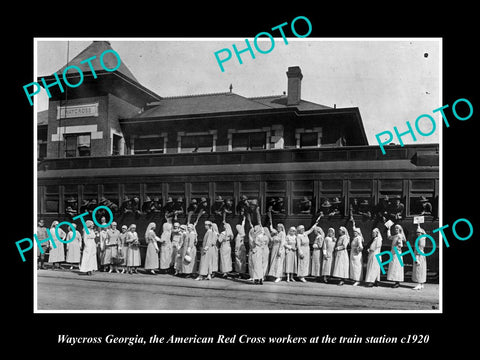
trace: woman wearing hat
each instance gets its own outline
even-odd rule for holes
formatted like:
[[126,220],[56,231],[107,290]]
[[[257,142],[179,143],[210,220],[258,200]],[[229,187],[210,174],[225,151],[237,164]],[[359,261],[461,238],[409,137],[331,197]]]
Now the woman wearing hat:
[[310,241],[308,235],[313,232],[314,228],[318,225],[318,219],[313,226],[307,231],[305,231],[305,227],[302,225],[297,226],[297,257],[298,255],[297,264],[297,275],[301,282],[306,282],[305,277],[309,275],[310,267]]
[[136,231],[136,224],[131,224],[128,230],[126,237],[126,243],[128,247],[127,250],[127,272],[131,274],[133,272],[137,273],[137,268],[141,265],[141,261],[139,245],[140,245],[137,232]]
[[121,267],[122,271],[121,272],[122,274],[125,273],[127,249],[126,244],[126,237],[128,229],[127,225],[122,225],[121,229],[121,233],[119,235],[118,247],[117,249],[118,267]]
[[251,269],[251,275],[253,280],[255,284],[263,284],[264,273],[263,258],[263,252],[262,247],[267,240],[265,238],[264,229],[259,225],[254,225],[253,231],[250,244],[251,250],[251,255],[249,258],[249,266]]
[[348,255],[347,248],[350,242],[350,238],[347,230],[345,227],[341,226],[339,230],[340,235],[335,247],[334,260],[333,271],[332,276],[340,279],[338,285],[344,285],[344,280],[349,278],[349,259]]
[[181,225],[180,226],[180,231],[179,229],[180,238],[178,246],[177,257],[176,256],[174,267],[176,276],[177,275],[182,274],[183,265],[184,259],[184,250],[183,250],[187,232],[187,226],[183,224]]
[[172,197],[168,197],[164,208],[165,216],[168,219],[172,219],[174,216],[175,211],[174,210],[174,205]]
[[194,280],[202,280],[206,278],[207,280],[211,280],[213,260],[216,249],[216,234],[214,233],[212,228],[213,224],[209,221],[205,221],[205,225],[206,233],[205,233],[201,247],[201,255],[199,269],[199,276]]
[[321,227],[315,225],[314,229],[315,239],[312,246],[313,249],[311,259],[311,273],[310,271],[311,276],[315,277],[318,282],[319,277],[320,279],[323,259],[323,253],[322,251],[325,238],[325,234]]
[[307,196],[304,196],[302,200],[300,201],[299,205],[301,214],[310,214],[312,209],[312,203]]
[[160,237],[160,268],[162,272],[166,272],[170,269],[172,261],[172,246],[171,242],[172,228],[172,218],[167,216],[167,213],[165,216],[167,220],[163,225],[162,229],[162,233]]
[[283,224],[277,224],[277,229],[272,228],[274,227],[270,223],[270,230],[272,238],[272,247],[270,253],[270,266],[269,270],[268,275],[276,278],[274,282],[280,282],[283,276],[285,268],[285,248],[286,238],[285,229]]
[[57,239],[58,240],[53,242],[50,240],[49,262],[53,264],[52,269],[56,269],[56,268],[60,269],[60,263],[64,262],[65,260],[64,243],[61,241],[65,241],[66,233],[60,228],[58,228],[58,238],[55,231],[55,229],[59,223],[60,222],[56,221],[56,220],[52,222],[50,230],[53,239]]
[[241,276],[246,273],[246,248],[244,243],[245,237],[245,217],[243,217],[242,223],[236,225],[237,234],[235,238],[235,247],[234,251],[235,261],[235,271]]
[[333,216],[341,214],[339,207],[341,203],[341,202],[338,197],[334,197],[332,200],[331,204],[331,208],[329,209],[328,216]]
[[380,232],[378,228],[374,228],[372,231],[372,237],[373,239],[368,249],[368,257],[366,271],[365,281],[368,287],[377,286],[377,282],[380,281],[380,266],[375,255],[379,254],[382,246],[382,237]]
[[183,202],[183,198],[182,197],[178,197],[176,202],[173,205],[174,216],[174,220],[177,220],[178,216],[184,214]]
[[263,273],[264,275],[263,280],[265,280],[267,273],[268,275],[269,265],[269,260],[270,248],[272,245],[272,237],[270,231],[267,227],[263,227],[263,234],[266,236],[263,236],[263,242],[261,247],[262,251],[262,255]]
[[[81,257],[81,247],[82,237],[79,230],[75,232],[75,237],[73,240],[73,232],[71,228],[66,237],[67,247],[66,262],[71,264],[70,270],[74,269],[74,265],[79,266],[80,261]],[[71,223],[76,230],[77,225],[74,223]]]
[[212,228],[214,235],[215,240],[214,245],[212,250],[215,250],[211,253],[213,254],[212,263],[212,277],[214,277],[216,272],[218,272],[219,254],[219,248],[220,244],[218,241],[219,235],[219,231],[218,226],[216,223],[212,223]]
[[[45,269],[44,265],[45,259],[45,254],[47,251],[49,247],[49,242],[45,242],[41,244],[41,246],[42,251],[41,252],[39,248],[38,255],[38,259],[39,263],[37,269]],[[44,225],[44,220],[42,219],[41,218],[38,222],[37,230],[36,234],[38,240],[43,240],[48,238],[47,230],[45,226]]]
[[420,215],[431,215],[432,213],[432,206],[428,199],[424,196],[421,196],[419,201],[420,201],[422,208]]
[[187,224],[189,224],[191,223],[191,219],[194,213],[196,213],[198,209],[198,204],[196,199],[191,199],[191,200],[187,208]]
[[355,222],[353,222],[353,231],[354,237],[351,243],[350,256],[350,279],[354,281],[353,287],[359,285],[363,275],[363,266],[362,255],[364,240],[360,228],[355,227]]
[[417,245],[414,251],[416,259],[413,263],[412,276],[412,281],[418,284],[412,290],[419,290],[424,288],[424,283],[426,282],[427,266],[426,257],[417,251],[417,247],[424,254],[425,245],[426,241],[424,235],[426,234],[425,230],[421,228],[418,223],[416,231],[416,237],[415,241],[419,237],[422,236],[419,240]]
[[87,228],[83,230],[83,240],[84,244],[82,257],[79,271],[87,274],[92,276],[92,272],[97,270],[97,256],[96,258],[97,245],[95,241],[94,224],[90,219],[85,222]]
[[[105,261],[106,242],[107,238],[107,232],[106,228],[100,228],[99,226],[98,230],[99,238],[97,253],[97,261],[100,263],[102,272],[105,271],[108,264]],[[103,226],[105,219],[102,216],[101,222]]]
[[214,204],[212,205],[211,210],[214,216],[214,222],[218,224],[222,223],[223,219],[223,215],[224,201],[222,197],[223,196],[218,195],[215,200]]
[[180,248],[182,247],[183,239],[183,234],[180,228],[180,222],[174,222],[172,230],[171,240],[172,252],[171,262],[171,266],[173,266],[174,271],[174,275],[178,275],[181,265],[182,260],[180,257]]
[[231,246],[231,242],[233,239],[233,233],[230,224],[223,222],[224,230],[219,234],[218,241],[220,244],[220,271],[223,275],[223,277],[227,277],[228,273],[232,271],[232,261]]
[[293,277],[297,272],[297,244],[296,227],[290,227],[287,236],[286,234],[285,251],[285,266],[286,280],[287,282],[294,281]]
[[196,227],[197,223],[193,224],[189,223],[186,227],[186,232],[182,248],[181,249],[182,265],[181,272],[189,276],[195,272],[196,258],[197,251],[196,247],[198,234],[197,235]]
[[159,257],[158,259],[159,248],[157,243],[160,239],[157,236],[154,230],[156,229],[156,224],[152,221],[147,227],[145,234],[145,240],[147,244],[147,249],[145,259],[145,263],[144,267],[146,271],[149,271],[152,275],[156,274],[155,270],[159,269]]
[[323,281],[328,284],[328,279],[331,275],[333,267],[333,255],[336,243],[335,231],[332,227],[327,230],[327,234],[324,240],[322,248],[323,257],[322,270]]
[[394,226],[394,235],[391,235],[390,226],[387,230],[387,236],[391,243],[392,260],[389,264],[387,274],[387,280],[394,282],[393,288],[396,288],[400,286],[400,282],[404,282],[404,269],[395,253],[394,249],[396,248],[399,253],[401,253],[403,245],[406,241],[402,226],[398,224]]
[[114,270],[118,273],[117,264],[118,260],[118,248],[120,232],[117,228],[117,222],[113,221],[110,228],[106,230],[106,238],[104,260],[105,264],[109,265],[109,274]]

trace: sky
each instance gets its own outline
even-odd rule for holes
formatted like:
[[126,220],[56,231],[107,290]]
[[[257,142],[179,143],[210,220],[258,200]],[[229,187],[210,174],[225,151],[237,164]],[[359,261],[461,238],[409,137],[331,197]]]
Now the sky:
[[[393,131],[393,126],[397,126],[400,132],[407,130],[406,121],[410,121],[413,127],[417,117],[423,114],[433,115],[438,125],[442,123],[439,114],[433,114],[432,110],[441,107],[441,39],[396,39],[382,38],[378,39],[288,38],[288,44],[281,38],[275,38],[273,50],[267,54],[262,54],[255,49],[252,39],[248,38],[255,54],[254,60],[248,52],[241,53],[243,64],[239,63],[232,48],[234,43],[240,51],[246,47],[244,38],[195,39],[171,38],[140,40],[133,38],[57,39],[37,38],[37,76],[48,76],[59,70],[67,61],[72,59],[95,40],[108,40],[121,59],[141,84],[161,96],[174,96],[222,92],[228,92],[231,83],[235,93],[246,97],[280,95],[287,90],[287,69],[291,66],[300,66],[303,75],[301,94],[303,100],[339,108],[358,107],[370,145],[378,145],[375,134],[386,130]],[[223,64],[225,71],[221,72],[214,53],[227,47],[232,53],[232,58]],[[48,97],[43,89],[34,99],[37,104],[37,111],[47,110],[48,106]],[[443,126],[437,126],[437,132],[427,137],[417,136],[417,143],[439,143],[439,129]],[[266,50],[272,46],[269,38],[261,39],[258,44],[261,49]],[[420,129],[427,134],[432,126],[426,121],[420,123]],[[405,143],[415,143],[409,135],[402,138]]]

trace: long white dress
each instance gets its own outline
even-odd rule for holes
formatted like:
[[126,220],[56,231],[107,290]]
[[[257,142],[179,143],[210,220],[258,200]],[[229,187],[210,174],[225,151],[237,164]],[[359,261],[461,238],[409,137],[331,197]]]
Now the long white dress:
[[365,282],[372,283],[376,281],[380,281],[380,266],[375,255],[379,254],[382,246],[382,242],[381,238],[377,237],[370,244],[366,270]]
[[147,249],[145,258],[145,262],[144,266],[145,270],[154,270],[159,268],[159,262],[158,251],[157,253],[158,247],[157,242],[158,238],[155,233],[154,230],[150,230],[147,234],[145,239],[147,244]]
[[363,276],[363,262],[362,264],[363,237],[357,236],[351,241],[350,260],[350,279],[357,281],[361,281]]
[[[412,281],[421,284],[426,282],[427,266],[426,257],[420,254],[415,247],[415,256],[417,260],[413,262],[412,277]],[[424,254],[425,252],[424,250],[426,241],[425,237],[422,237],[418,242],[417,246]]]
[[349,259],[347,249],[349,242],[349,238],[345,235],[341,235],[338,240],[336,246],[337,247],[344,246],[340,249],[335,251],[334,255],[334,259],[333,270],[332,276],[337,277],[343,279],[349,279]]
[[141,261],[140,252],[137,233],[134,231],[128,231],[126,237],[126,243],[128,247],[127,250],[127,266],[131,266],[135,267],[141,265]]
[[270,241],[268,236],[264,235],[262,238],[261,253],[262,251],[262,263],[264,277],[268,272],[269,266],[269,256],[270,252],[269,245]]
[[270,252],[270,266],[268,274],[270,276],[281,278],[285,271],[285,232],[280,232],[272,237],[272,248]]
[[96,254],[97,250],[97,245],[95,241],[95,233],[91,229],[88,235],[84,230],[83,239],[84,243],[84,247],[80,267],[81,272],[93,271],[97,270],[97,258]]
[[323,260],[322,267],[322,276],[330,276],[333,270],[333,254],[336,242],[336,239],[328,236],[326,236],[322,247]]
[[252,252],[251,258],[249,261],[249,266],[251,263],[252,269],[252,279],[257,280],[263,279],[264,275],[263,258],[263,254],[262,247],[266,240],[262,238],[267,236],[264,235],[255,236],[255,237],[252,243],[253,247],[251,248]]
[[392,260],[389,264],[387,274],[387,280],[391,281],[400,282],[404,282],[404,269],[401,265],[399,260],[394,249],[396,246],[398,253],[402,253],[401,248],[403,247],[404,237],[397,234],[389,237],[392,242],[391,250],[392,256]]
[[297,235],[297,253],[298,257],[297,262],[298,265],[297,270],[297,277],[304,277],[309,275],[310,259],[310,252],[309,239],[307,234],[303,233]]
[[230,245],[231,238],[224,232],[223,232],[219,234],[218,240],[220,244],[220,272],[223,273],[227,273],[232,271],[231,243]]
[[[296,274],[297,272],[297,245],[296,236],[294,235],[286,235],[286,239],[285,246],[286,250],[285,257],[285,273],[291,273]],[[286,247],[289,246],[290,248]]]
[[160,269],[164,270],[169,269],[172,264],[172,251],[171,236],[172,224],[167,222],[163,224],[162,233],[160,237]]
[[313,249],[311,259],[311,268],[310,272],[311,276],[319,277],[321,275],[321,271],[323,258],[323,254],[322,249],[324,241],[324,237],[320,234],[318,234],[315,239],[313,245]]
[[[55,232],[55,227],[50,228],[50,230],[52,236],[55,240],[53,245],[51,240],[50,239],[50,244],[51,248],[49,254],[49,260],[48,260],[50,263],[63,262],[65,261],[65,257],[64,246],[63,242],[57,239]],[[58,233],[59,237],[63,240],[65,240],[66,234],[61,228],[58,228]],[[54,249],[54,243],[57,246]]]
[[108,229],[106,232],[105,248],[103,260],[103,264],[112,264],[117,256],[117,252],[119,241],[120,232],[118,229],[112,230],[114,229]]
[[179,230],[178,231],[172,230],[171,241],[172,250],[171,257],[171,264],[174,265],[174,269],[178,271],[182,270],[181,269],[181,265],[182,261],[180,254],[180,250],[183,244],[183,240],[184,236],[183,232]]
[[246,246],[245,248],[244,240],[245,236],[238,233],[235,239],[235,271],[239,273],[246,273]]
[[[194,230],[186,233],[181,251],[182,265],[181,272],[185,274],[190,274],[196,271],[196,263],[197,251],[196,247],[197,239],[197,234]],[[191,262],[187,262],[184,256],[188,254],[191,258]]]
[[70,240],[71,240],[73,236],[73,232],[71,231],[67,234],[66,241],[69,241],[66,246],[67,248],[66,262],[71,263],[79,263],[81,258],[81,252],[80,248],[81,248],[82,237],[80,231],[77,230],[75,234],[75,238],[71,241]]
[[199,275],[205,276],[207,275],[211,275],[213,270],[213,264],[214,252],[217,251],[215,243],[216,243],[216,235],[213,230],[210,229],[206,231],[201,247],[200,252],[201,250],[201,255],[199,267]]

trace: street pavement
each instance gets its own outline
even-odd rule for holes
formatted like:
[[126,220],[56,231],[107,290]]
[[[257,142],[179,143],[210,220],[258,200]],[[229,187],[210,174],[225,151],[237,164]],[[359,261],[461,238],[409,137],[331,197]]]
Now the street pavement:
[[77,271],[59,270],[37,270],[37,310],[117,310],[136,311],[173,310],[177,311],[230,310],[262,311],[267,310],[309,311],[318,310],[324,311],[333,310],[354,311],[363,310],[381,310],[385,311],[398,310],[439,310],[439,285],[427,283],[424,289],[419,291],[412,290],[414,283],[404,283],[398,288],[391,288],[391,282],[384,282],[378,287],[369,288],[362,286],[328,284],[313,282],[275,283],[267,280],[263,285],[255,285],[247,280],[215,278],[211,280],[197,281],[191,278],[182,278],[167,274],[156,275],[138,274],[123,274],[96,272],[90,276],[82,274]]

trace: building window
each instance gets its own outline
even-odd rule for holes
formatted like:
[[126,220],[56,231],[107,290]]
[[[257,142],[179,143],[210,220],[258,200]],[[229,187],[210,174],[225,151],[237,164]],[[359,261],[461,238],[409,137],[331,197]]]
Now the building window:
[[156,136],[154,137],[140,137],[134,139],[134,154],[145,154],[160,153],[164,153],[164,138]]
[[311,214],[315,213],[315,202],[314,193],[313,189],[314,185],[313,181],[292,181],[292,210],[293,214]]
[[46,186],[45,189],[45,212],[48,213],[58,213],[59,211],[59,191],[58,186],[54,185],[50,185],[52,186]]
[[318,147],[318,136],[319,136],[317,132],[310,132],[308,133],[304,133],[300,134],[300,148],[311,148]]
[[434,198],[434,186],[435,188],[434,180],[430,179],[418,179],[414,180],[410,180],[410,202],[409,215],[423,215],[432,216],[436,210],[433,205],[435,203]]
[[201,152],[213,152],[213,146],[214,142],[213,135],[208,134],[206,135],[185,135],[181,136],[181,145],[180,145],[182,153]]
[[64,213],[69,215],[73,217],[77,215],[78,213],[78,186],[76,185],[72,185],[66,184],[68,185],[64,185]]
[[112,155],[123,155],[122,142],[122,137],[116,134],[113,134],[112,139]]
[[91,134],[69,134],[65,136],[65,156],[67,157],[90,156],[91,142]]
[[248,133],[232,133],[232,150],[260,150],[266,148],[266,132],[252,132]]
[[38,145],[38,150],[37,156],[38,154],[38,160],[43,160],[47,155],[47,143],[45,142],[40,142],[39,140]]

